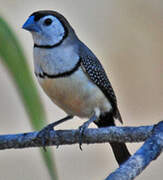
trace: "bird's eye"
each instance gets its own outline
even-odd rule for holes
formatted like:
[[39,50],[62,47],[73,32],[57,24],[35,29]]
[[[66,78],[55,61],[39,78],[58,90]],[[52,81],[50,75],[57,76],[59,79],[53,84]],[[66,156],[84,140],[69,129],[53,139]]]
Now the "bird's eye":
[[48,19],[47,19],[44,21],[44,25],[48,26],[51,25],[52,21],[49,17]]

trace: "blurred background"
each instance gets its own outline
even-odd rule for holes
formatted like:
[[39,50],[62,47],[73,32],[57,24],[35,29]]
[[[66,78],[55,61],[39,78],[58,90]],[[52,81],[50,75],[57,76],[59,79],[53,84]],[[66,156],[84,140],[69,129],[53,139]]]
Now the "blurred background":
[[[0,13],[8,21],[9,25],[13,28],[22,44],[26,56],[32,72],[33,72],[33,62],[32,51],[33,43],[31,35],[20,28],[30,14],[36,10],[47,9],[55,10],[63,14],[71,23],[80,39],[97,55],[106,70],[117,96],[119,107],[125,126],[130,126],[151,125],[163,119],[163,113],[162,109],[163,105],[163,49],[163,0],[138,0],[134,1],[128,0],[104,0],[100,1],[96,0],[84,0],[80,1],[70,0],[41,0],[37,1],[27,0],[0,0]],[[118,167],[111,150],[108,144],[98,145],[83,145],[83,151],[80,151],[78,145],[64,146],[60,146],[59,149],[52,147],[55,156],[59,178],[61,180],[71,180],[75,179],[82,180],[101,180]],[[0,134],[28,132],[32,130],[22,103],[15,86],[5,66],[0,62]],[[49,176],[39,152],[38,148],[31,148],[19,150],[8,150],[0,152],[0,180],[18,180],[22,179],[27,180],[31,179],[50,180]],[[43,92],[39,86],[33,73],[33,76],[39,89],[42,100],[45,107],[49,123],[65,116],[64,112],[55,106]],[[137,178],[137,180],[162,179],[163,174],[162,170],[163,162],[162,155],[156,161],[152,162],[148,168]],[[84,121],[77,118],[73,120],[65,123],[56,128],[63,129],[78,128]],[[128,147],[133,154],[141,144],[129,144]]]

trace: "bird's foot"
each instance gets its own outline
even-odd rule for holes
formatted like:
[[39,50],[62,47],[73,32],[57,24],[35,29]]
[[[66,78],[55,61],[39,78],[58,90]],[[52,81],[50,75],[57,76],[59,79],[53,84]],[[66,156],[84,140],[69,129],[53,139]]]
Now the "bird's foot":
[[96,120],[97,120],[96,114],[95,116],[94,114],[91,118],[82,125],[79,127],[79,147],[81,151],[82,149],[83,137],[86,129],[88,129],[88,127],[90,124]]
[[79,147],[82,152],[82,145],[84,133],[85,131],[88,127],[88,126],[85,122],[83,125],[79,127]]
[[41,130],[39,132],[37,136],[40,140],[41,138],[41,144],[43,148],[44,151],[48,150],[46,148],[46,143],[50,138],[50,132],[54,130],[53,128],[54,128],[53,122],[52,124],[50,124],[45,127]]
[[40,140],[41,138],[41,144],[45,152],[46,150],[46,145],[47,141],[51,140],[50,139],[50,132],[53,131],[54,131],[54,127],[62,123],[63,122],[68,121],[66,120],[71,119],[74,117],[72,116],[68,115],[70,116],[66,116],[66,117],[62,119],[52,123],[48,125],[41,130],[39,132],[37,136]]

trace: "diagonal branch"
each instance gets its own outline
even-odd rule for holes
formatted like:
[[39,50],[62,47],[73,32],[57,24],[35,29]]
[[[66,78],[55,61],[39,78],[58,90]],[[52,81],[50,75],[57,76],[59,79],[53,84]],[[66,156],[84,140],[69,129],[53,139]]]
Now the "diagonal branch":
[[123,164],[114,172],[109,175],[105,180],[132,180],[138,175],[148,166],[151,161],[156,159],[161,153],[163,150],[163,122],[158,123],[153,130],[152,136],[148,138],[143,145],[134,155],[130,157],[128,161],[127,161]]

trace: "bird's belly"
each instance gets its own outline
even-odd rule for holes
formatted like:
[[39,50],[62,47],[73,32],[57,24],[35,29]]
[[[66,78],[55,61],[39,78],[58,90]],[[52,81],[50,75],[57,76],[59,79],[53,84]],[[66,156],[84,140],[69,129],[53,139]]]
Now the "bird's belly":
[[99,88],[89,80],[80,67],[76,72],[71,75],[66,77],[56,78],[45,78],[43,79],[39,78],[39,82],[42,87],[44,90],[54,103],[64,110],[67,114],[74,115],[76,115],[80,117],[90,117],[96,108],[97,108],[101,111],[110,111],[111,107],[110,103]]

